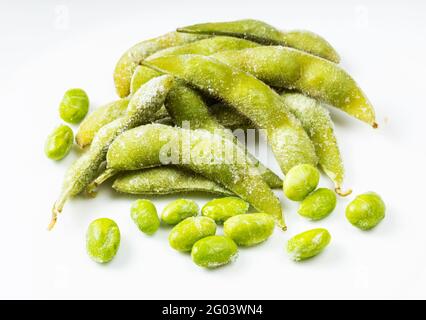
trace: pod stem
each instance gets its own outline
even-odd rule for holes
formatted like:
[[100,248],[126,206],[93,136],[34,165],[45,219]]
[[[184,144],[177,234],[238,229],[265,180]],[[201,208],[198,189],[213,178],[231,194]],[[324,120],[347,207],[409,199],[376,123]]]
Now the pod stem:
[[377,129],[379,126],[377,122],[373,122],[372,127],[375,129]]
[[352,189],[349,189],[345,191],[342,191],[341,187],[340,186],[336,186],[335,191],[339,196],[344,197],[345,197],[351,194],[352,193]]
[[61,213],[66,202],[69,197],[69,193],[65,191],[55,203],[52,209],[52,216],[50,221],[48,227],[47,226],[48,231],[51,231],[55,225],[57,221],[57,216]]
[[96,196],[96,190],[99,185],[100,187],[100,185],[111,177],[117,174],[118,171],[113,169],[106,169],[102,174],[97,177],[94,181],[87,186],[86,191],[86,192],[89,196],[94,197]]

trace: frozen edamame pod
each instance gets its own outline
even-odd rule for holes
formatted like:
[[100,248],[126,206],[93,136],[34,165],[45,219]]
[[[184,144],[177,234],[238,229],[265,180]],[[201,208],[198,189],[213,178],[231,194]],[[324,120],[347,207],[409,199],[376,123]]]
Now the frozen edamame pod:
[[234,195],[232,192],[226,189],[219,184],[191,171],[171,166],[163,166],[121,173],[116,179],[112,186],[118,192],[133,194],[158,195],[193,192],[203,192],[221,195]]
[[71,197],[76,195],[85,189],[89,183],[93,181],[98,173],[98,169],[105,160],[108,148],[115,138],[123,132],[127,130],[150,121],[163,104],[167,94],[174,82],[173,78],[169,76],[161,76],[150,81],[143,86],[133,95],[126,112],[125,116],[116,120],[105,126],[96,134],[90,149],[69,168],[66,174],[61,194],[58,200],[56,201],[52,210],[52,218],[48,228],[52,229],[57,219],[57,215],[61,212],[66,201]]
[[258,127],[266,130],[269,142],[283,173],[285,173],[297,164],[305,163],[316,165],[317,159],[313,145],[299,121],[289,112],[280,96],[264,83],[253,76],[223,63],[213,58],[197,55],[180,55],[163,57],[143,63],[153,68],[180,78],[206,93],[219,99],[234,107],[240,112],[246,116]]
[[257,78],[274,87],[291,89],[295,89],[314,98],[316,98],[342,110],[358,119],[376,127],[375,114],[374,110],[368,99],[351,76],[345,71],[335,64],[324,59],[296,50],[279,46],[266,46],[233,51],[220,52],[212,55],[217,59],[225,63],[250,73]]
[[190,130],[156,124],[149,124],[128,131],[119,136],[111,145],[107,154],[107,168],[115,170],[136,170],[141,168],[169,164],[173,164],[193,171],[220,184],[245,200],[258,210],[270,214],[281,228],[286,229],[282,214],[281,204],[270,188],[264,181],[257,170],[242,150],[229,140],[204,130]]
[[256,47],[260,45],[256,43],[251,41],[232,37],[220,36],[216,37],[199,40],[194,42],[161,50],[146,58],[147,61],[155,59],[164,56],[172,55],[193,54],[210,55],[218,52],[230,50],[238,50]]
[[344,176],[344,168],[342,159],[334,131],[334,125],[330,117],[329,113],[323,105],[315,99],[307,97],[299,93],[283,93],[281,95],[286,105],[295,115],[300,121],[313,142],[320,166],[330,179],[334,182],[336,193],[343,196],[350,194],[351,190],[343,192],[342,187]]
[[204,35],[195,35],[173,32],[171,32],[159,37],[140,42],[132,47],[123,54],[117,63],[114,72],[114,81],[117,93],[120,98],[126,97],[130,92],[130,84],[132,76],[136,68],[145,58],[158,51],[170,47],[180,45],[202,39],[208,37]]
[[270,25],[261,21],[249,19],[241,20],[227,22],[207,23],[197,24],[177,29],[178,32],[182,32],[195,34],[218,35],[232,36],[249,40],[267,45],[281,45],[308,52],[336,63],[339,63],[340,59],[339,55],[329,43],[325,39],[314,33],[307,31],[298,30],[292,31],[281,31]]

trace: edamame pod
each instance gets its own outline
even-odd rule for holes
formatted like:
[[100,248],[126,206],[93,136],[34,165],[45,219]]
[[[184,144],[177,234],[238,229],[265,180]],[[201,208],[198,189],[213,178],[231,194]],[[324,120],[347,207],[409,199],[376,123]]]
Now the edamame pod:
[[153,68],[180,78],[210,95],[220,99],[232,106],[245,115],[259,128],[266,129],[269,142],[279,164],[284,174],[294,166],[301,163],[317,164],[317,159],[313,145],[299,121],[288,111],[281,97],[263,82],[248,74],[225,64],[213,58],[197,55],[180,55],[163,57],[143,63]]
[[350,75],[334,63],[294,49],[277,46],[266,46],[233,51],[220,52],[213,55],[216,59],[240,69],[253,75],[271,86],[297,90],[312,97],[316,98],[342,110],[358,119],[376,127],[375,114],[374,110],[368,99]]
[[236,147],[234,143],[218,135],[212,134],[204,130],[190,130],[156,124],[149,124],[128,131],[119,136],[111,145],[107,154],[107,168],[115,170],[135,170],[146,167],[157,166],[163,164],[173,164],[193,171],[222,185],[251,204],[256,209],[269,214],[275,219],[281,228],[286,229],[282,214],[281,204],[270,188],[264,181],[257,170],[246,156],[244,151]]
[[339,63],[340,59],[339,55],[329,43],[325,39],[314,33],[307,31],[281,31],[266,23],[258,20],[248,19],[240,20],[228,22],[207,23],[197,24],[177,29],[178,32],[182,32],[195,34],[218,35],[224,35],[242,38],[267,45],[281,45],[308,52],[336,63]]
[[204,192],[221,195],[233,195],[233,193],[223,187],[219,184],[191,171],[180,168],[169,166],[163,166],[159,167],[151,168],[136,171],[124,172],[117,177],[112,186],[116,191],[131,194],[143,194],[147,195],[156,194],[156,195],[193,192]]
[[115,138],[123,132],[129,129],[145,123],[149,122],[163,104],[167,94],[174,82],[172,77],[168,76],[161,76],[150,81],[143,86],[133,95],[126,112],[126,115],[118,119],[103,127],[96,135],[91,146],[90,150],[77,160],[68,170],[66,174],[61,194],[58,200],[56,201],[52,210],[52,218],[48,228],[50,230],[56,222],[58,213],[61,212],[66,201],[71,197],[76,195],[85,189],[89,183],[93,181],[98,173],[98,169],[105,160],[108,148]]
[[171,32],[159,37],[140,42],[132,47],[123,54],[117,63],[114,72],[114,81],[117,93],[120,98],[126,97],[130,92],[130,84],[132,76],[136,68],[145,58],[158,51],[166,48],[176,46],[202,39],[208,37],[203,35],[193,35],[174,32]]

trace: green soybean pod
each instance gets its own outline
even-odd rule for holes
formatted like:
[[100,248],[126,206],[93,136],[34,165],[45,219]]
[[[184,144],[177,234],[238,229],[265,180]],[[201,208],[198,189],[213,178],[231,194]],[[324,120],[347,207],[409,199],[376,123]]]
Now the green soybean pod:
[[176,29],[179,32],[183,32],[196,34],[219,35],[224,35],[242,38],[267,45],[281,45],[291,47],[300,50],[305,51],[337,63],[340,61],[339,55],[329,43],[323,38],[318,35],[308,31],[299,30],[291,31],[281,31],[266,23],[258,20],[250,19],[239,20],[227,22],[205,23],[197,24]]
[[295,236],[288,241],[287,246],[287,251],[292,259],[296,261],[306,260],[307,259],[315,256],[322,252],[326,246],[330,243],[331,239],[331,235],[326,229],[318,228],[301,233]]
[[158,216],[157,211],[154,204],[149,200],[143,199],[139,199],[134,202],[131,207],[131,217],[135,224],[136,224],[140,231],[149,235],[154,234],[159,228],[160,224],[160,220]]
[[208,37],[203,35],[193,35],[174,32],[171,32],[159,37],[143,41],[133,46],[123,54],[117,63],[114,72],[114,81],[117,93],[121,99],[125,97],[130,93],[130,87],[131,79],[136,68],[144,59],[156,52],[163,49],[199,40]]
[[52,133],[50,133],[46,141],[44,150],[47,157],[53,160],[59,160],[63,158],[70,152],[73,142],[73,133],[72,129],[68,126],[62,124],[55,128]]
[[245,214],[234,216],[225,221],[224,226],[224,234],[235,242],[238,246],[252,246],[265,241],[272,235],[275,224],[273,219],[268,215],[264,213],[255,213],[253,214]]
[[231,217],[242,214],[245,214],[249,208],[249,204],[245,201],[237,197],[226,197],[222,198],[214,199],[204,205],[201,211],[203,216],[211,217],[217,223],[222,223]]
[[184,220],[172,228],[168,238],[170,246],[174,249],[178,251],[185,252],[189,252],[197,241],[203,238],[210,236],[215,235],[216,231],[216,225],[213,219],[206,217],[199,216],[197,217],[190,217]]
[[347,206],[346,211],[346,216],[349,222],[353,225],[357,227],[362,230],[369,230],[375,227],[378,223],[384,219],[385,215],[386,208],[385,204],[381,198],[377,193],[372,192],[368,192],[358,196]]
[[291,200],[296,201],[300,201],[306,198],[306,196],[314,190],[317,186],[319,182],[320,176],[318,169],[308,164],[302,164],[292,168],[287,174],[284,180],[283,186],[284,194]]
[[171,225],[175,225],[189,217],[197,216],[199,211],[199,207],[195,201],[187,199],[178,199],[168,204],[162,211],[161,220],[167,224]]
[[116,254],[119,248],[120,242],[120,233],[119,229],[117,225],[113,220],[106,218],[101,218],[93,221],[89,226],[86,235],[86,249],[88,254],[95,262],[102,263],[106,263],[112,260]]
[[302,216],[315,221],[320,220],[326,217],[335,209],[336,205],[336,197],[335,193],[331,190],[326,188],[319,188],[306,197],[301,203],[299,208],[298,213]]
[[89,107],[89,99],[85,91],[81,89],[76,88],[67,90],[64,95],[60,104],[59,109],[60,117],[66,122],[74,124],[80,123],[86,115],[88,111]]
[[196,242],[193,247],[191,251],[191,255],[192,259],[198,266],[206,268],[216,268],[227,264],[235,260],[238,254],[238,248],[233,240],[225,236],[215,236],[217,235],[204,238]]
[[289,48],[278,46],[263,46],[253,48],[231,51],[220,52],[212,55],[217,59],[252,75],[271,86],[280,88],[293,89],[338,108],[352,116],[371,125],[375,128],[378,126],[375,119],[375,111],[367,97],[349,74],[334,63],[307,53]]

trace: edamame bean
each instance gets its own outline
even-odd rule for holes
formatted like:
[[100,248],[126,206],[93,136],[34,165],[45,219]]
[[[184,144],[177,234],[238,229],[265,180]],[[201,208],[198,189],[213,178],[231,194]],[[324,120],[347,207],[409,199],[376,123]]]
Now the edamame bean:
[[265,241],[272,235],[274,228],[274,220],[268,215],[264,213],[255,213],[253,214],[245,214],[234,216],[225,221],[224,226],[224,234],[228,237],[235,241],[236,244],[240,246],[252,246]]
[[171,47],[188,43],[208,37],[203,35],[193,35],[174,32],[171,32],[159,37],[143,41],[133,46],[123,54],[117,63],[114,72],[114,81],[117,93],[121,98],[126,97],[130,92],[130,84],[132,76],[137,66],[147,57],[160,50]]
[[107,156],[107,168],[120,171],[125,170],[133,170],[167,164],[174,164],[202,175],[207,178],[220,184],[246,201],[258,210],[269,214],[274,217],[281,228],[285,228],[281,205],[277,198],[243,151],[236,147],[234,143],[218,135],[212,134],[204,130],[190,130],[156,124],[149,124],[128,131],[119,136],[110,146]]
[[346,211],[346,216],[349,222],[353,225],[357,227],[362,230],[369,230],[375,227],[380,221],[384,219],[385,215],[386,208],[385,204],[381,198],[377,193],[371,192],[367,192],[369,193],[362,194],[358,196],[347,206]]
[[60,117],[66,122],[74,124],[80,123],[86,115],[88,111],[89,107],[89,99],[85,91],[81,89],[71,89],[66,91],[60,104],[59,109]]
[[170,246],[174,249],[178,251],[186,252],[190,251],[195,243],[199,240],[206,237],[210,236],[215,235],[216,231],[216,226],[215,221],[207,217],[197,216],[199,217],[189,217],[173,227],[168,237]]
[[245,201],[239,198],[235,197],[226,197],[212,200],[205,204],[202,209],[202,215],[212,218],[217,223],[222,223],[231,217],[236,215],[245,214],[249,208],[249,204]]
[[368,99],[351,76],[334,63],[300,51],[279,46],[262,46],[240,50],[219,52],[212,56],[223,62],[253,75],[260,80],[271,86],[281,88],[294,89],[325,102],[369,124],[375,128],[377,126],[374,109]]
[[315,221],[320,220],[326,217],[335,209],[336,205],[336,197],[335,193],[331,190],[326,188],[319,188],[306,197],[301,203],[298,212],[302,216],[308,218]]
[[198,55],[165,56],[145,63],[144,64],[160,71],[171,74],[188,82],[202,91],[223,101],[234,107],[249,118],[257,127],[266,129],[268,140],[279,164],[284,173],[297,164],[306,163],[317,164],[317,159],[314,147],[299,121],[288,111],[279,95],[261,81],[245,72],[240,71],[212,58]]
[[298,261],[304,260],[315,256],[322,252],[326,246],[331,242],[331,236],[326,229],[319,228],[304,232],[295,236],[288,241],[287,246],[287,251],[293,260]]
[[54,130],[48,137],[46,141],[44,150],[47,157],[53,160],[59,160],[63,158],[68,154],[71,149],[73,142],[73,132],[71,128],[66,125],[61,125],[54,129]]
[[168,204],[163,210],[161,217],[162,221],[170,225],[175,225],[189,217],[196,216],[198,215],[199,209],[197,203],[192,200],[184,199],[178,199]]
[[337,63],[340,61],[339,55],[327,41],[318,35],[308,31],[281,31],[268,24],[258,20],[248,19],[240,20],[228,22],[206,23],[198,24],[177,29],[178,32],[184,32],[197,34],[220,35],[224,35],[242,38],[268,45],[281,45],[291,47],[300,50],[305,51]]
[[283,186],[284,194],[291,200],[296,201],[300,201],[306,198],[306,196],[314,190],[315,190],[319,182],[320,176],[318,169],[308,164],[303,164],[294,167],[288,172],[284,180]]
[[233,195],[233,193],[223,187],[219,184],[193,172],[179,168],[174,167],[160,166],[162,167],[150,168],[136,171],[124,172],[117,177],[112,186],[116,191],[131,194],[143,194],[147,195],[154,194],[158,195],[179,193],[184,192],[204,192],[225,195]]
[[222,266],[227,264],[235,260],[238,254],[238,248],[234,241],[228,237],[222,236],[210,236],[197,241],[194,245],[191,252],[191,256],[193,261],[199,266],[207,268],[214,268]]
[[105,160],[108,148],[115,138],[125,131],[129,129],[143,124],[149,122],[162,105],[168,92],[173,85],[173,78],[169,76],[161,76],[150,81],[140,88],[132,97],[125,116],[116,120],[105,126],[96,134],[90,149],[71,166],[68,170],[65,177],[62,191],[52,210],[52,219],[47,229],[52,229],[56,222],[57,216],[62,210],[66,201],[71,197],[76,195],[82,191],[96,178],[100,166]]
[[86,249],[88,254],[95,262],[102,263],[106,263],[112,260],[116,254],[119,248],[120,242],[120,233],[119,229],[117,225],[113,220],[106,218],[101,218],[93,221],[89,226],[86,235]]
[[135,224],[136,224],[140,231],[149,235],[154,234],[159,228],[160,224],[160,220],[158,216],[157,211],[154,204],[149,200],[143,199],[139,199],[134,202],[131,207],[131,217]]

